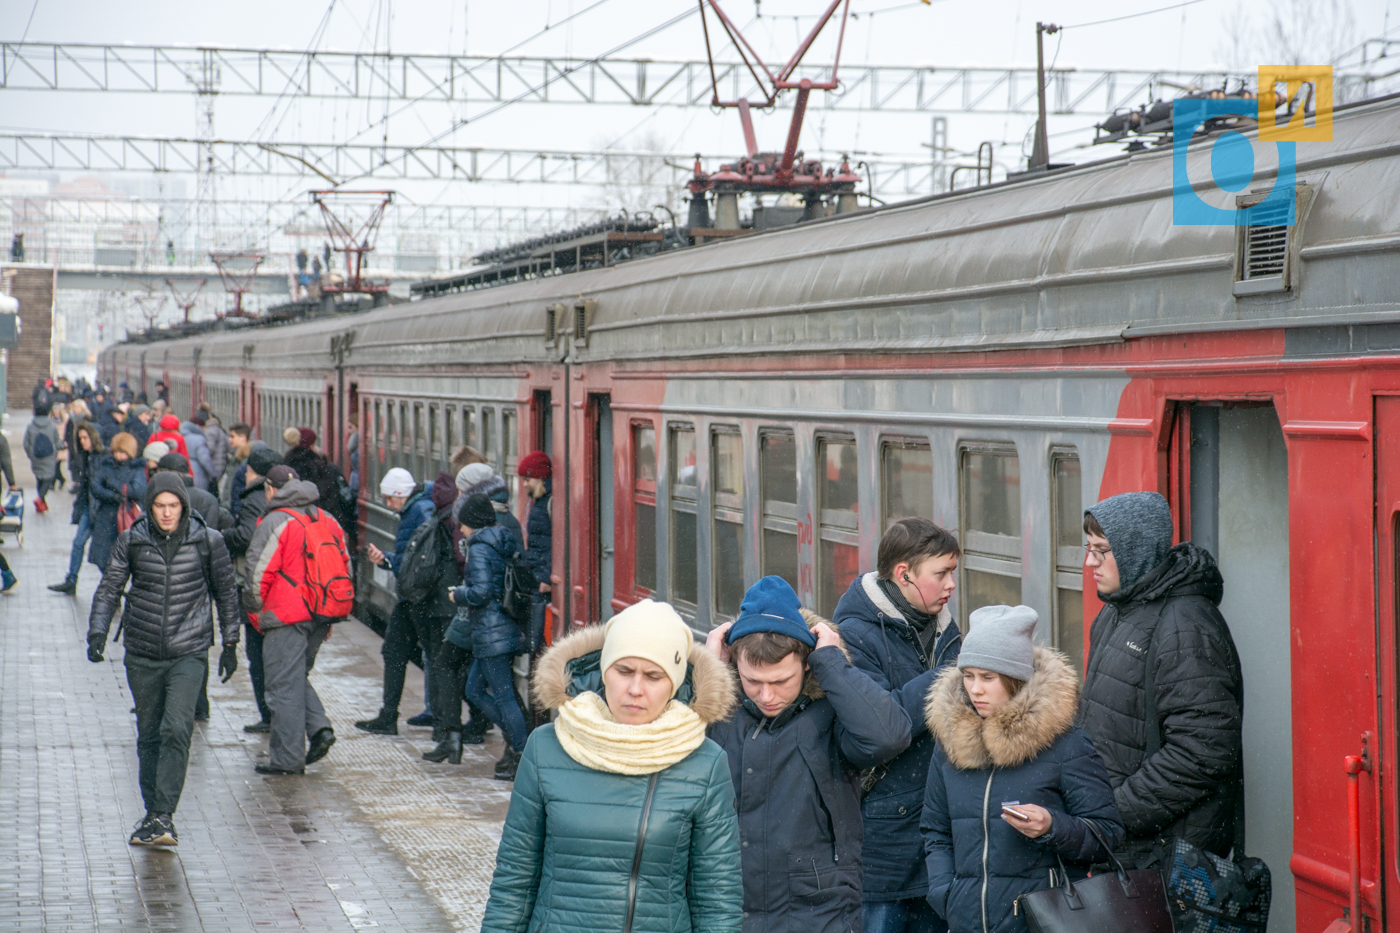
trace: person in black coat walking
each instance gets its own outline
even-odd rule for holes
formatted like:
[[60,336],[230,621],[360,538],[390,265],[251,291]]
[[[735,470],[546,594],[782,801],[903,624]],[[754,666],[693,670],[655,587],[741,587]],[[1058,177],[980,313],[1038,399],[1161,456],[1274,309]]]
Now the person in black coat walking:
[[552,557],[552,462],[546,453],[536,450],[526,455],[518,464],[517,474],[525,480],[524,488],[529,498],[530,505],[525,532],[527,549],[525,556],[539,582],[539,595],[533,604],[530,635],[530,649],[537,649],[543,642],[546,608],[551,601],[553,561]]
[[1031,607],[995,605],[973,611],[957,667],[943,671],[928,694],[926,725],[938,743],[931,758],[921,821],[929,883],[927,900],[953,933],[1024,933],[1028,928],[1017,898],[1052,886],[1051,871],[1063,862],[1072,879],[1084,878],[1090,863],[1105,860],[1124,832],[1106,770],[1088,737],[1073,725],[1078,707],[1078,678],[1067,658],[1051,649],[1035,647],[1032,638],[1038,616]]
[[130,843],[173,846],[179,841],[172,819],[184,785],[197,698],[208,669],[208,648],[215,642],[210,610],[216,610],[223,649],[218,666],[225,682],[235,673],[240,613],[231,562],[221,536],[210,531],[190,506],[184,483],[176,474],[159,473],[152,478],[144,497],[144,516],[118,538],[91,607],[88,637],[88,660],[102,662],[110,624],[120,604],[128,580],[122,628],[127,676],[137,714],[139,777],[146,815],[131,836]]
[[[1243,777],[1242,746],[1243,683],[1239,657],[1227,624],[1217,608],[1223,595],[1223,580],[1211,554],[1188,542],[1172,547],[1173,525],[1168,501],[1154,491],[1115,495],[1085,510],[1086,558],[1104,604],[1092,626],[1081,723],[1104,759],[1127,832],[1126,859],[1144,867],[1152,861],[1155,841],[1178,838],[1223,857],[1233,846],[1235,807]],[[1146,687],[1150,662],[1157,721],[1148,723]],[[1161,741],[1156,748],[1148,748],[1154,728]]]
[[709,735],[726,753],[737,800],[744,882],[744,933],[843,933],[860,929],[862,865],[861,770],[885,764],[909,746],[910,720],[902,708],[867,675],[851,665],[835,629],[823,619],[801,608],[797,595],[782,577],[770,576],[760,580],[746,593],[736,620],[713,629],[706,642],[712,652],[733,663],[745,699],[729,718],[710,726]]
[[61,583],[49,585],[48,589],[67,595],[74,595],[85,550],[92,536],[96,505],[91,493],[93,479],[99,460],[105,453],[97,427],[88,422],[75,422],[70,449],[70,466],[75,488],[71,523],[77,526],[70,552],[70,561],[65,579]]
[[859,575],[839,603],[834,617],[855,666],[870,675],[911,717],[912,745],[894,760],[865,774],[864,828],[863,933],[935,933],[945,927],[926,902],[927,883],[919,825],[929,761],[935,743],[924,725],[923,705],[930,686],[942,670],[956,663],[962,636],[946,605],[956,586],[959,546],[953,535],[925,518],[904,518],[892,524],[881,539],[876,572]]
[[507,563],[522,547],[516,535],[496,523],[496,513],[490,499],[480,494],[467,498],[457,515],[468,549],[463,585],[451,590],[452,603],[468,610],[455,615],[435,656],[432,675],[433,707],[441,742],[437,748],[422,755],[426,760],[461,762],[461,699],[464,695],[506,734],[508,744],[494,772],[499,780],[513,780],[527,736],[526,722],[516,699],[511,660],[525,649],[519,623],[506,615],[502,607]]
[[112,440],[109,453],[98,458],[89,492],[95,509],[92,521],[92,536],[88,551],[88,561],[104,571],[118,536],[118,511],[123,504],[143,502],[147,486],[146,461],[137,458],[136,442],[134,436],[120,431]]

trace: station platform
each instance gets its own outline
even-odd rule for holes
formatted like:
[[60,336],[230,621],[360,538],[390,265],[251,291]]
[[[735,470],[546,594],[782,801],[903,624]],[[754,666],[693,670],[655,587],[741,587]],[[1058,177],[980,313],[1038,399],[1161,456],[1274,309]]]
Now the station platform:
[[[352,725],[378,711],[382,679],[379,636],[354,619],[337,626],[319,656],[313,680],[339,739],[327,757],[299,777],[264,777],[252,769],[267,737],[243,733],[243,725],[258,719],[241,647],[237,675],[225,685],[210,677],[210,721],[196,723],[185,790],[175,818],[181,841],[175,850],[129,846],[126,839],[144,812],[138,787],[135,722],[119,643],[109,643],[105,662],[89,663],[84,650],[88,612],[99,574],[85,562],[75,598],[45,589],[65,576],[72,537],[70,492],[50,493],[47,515],[32,510],[34,483],[20,444],[29,413],[11,411],[3,425],[28,503],[23,546],[7,535],[0,548],[21,581],[14,595],[0,597],[0,931],[225,931],[478,930],[511,787],[490,777],[502,750],[499,730],[492,730],[485,745],[466,748],[461,766],[422,761],[432,730],[400,726],[399,737],[369,736]],[[422,709],[422,674],[411,665],[402,715]]]

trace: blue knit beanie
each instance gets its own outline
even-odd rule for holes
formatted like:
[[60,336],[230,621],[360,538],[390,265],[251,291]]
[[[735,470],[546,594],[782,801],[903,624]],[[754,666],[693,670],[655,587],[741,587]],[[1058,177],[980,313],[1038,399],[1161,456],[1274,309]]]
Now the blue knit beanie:
[[816,647],[817,640],[802,617],[800,601],[791,586],[780,576],[767,576],[755,583],[747,592],[741,604],[739,616],[726,634],[726,643],[732,644],[738,639],[747,635],[762,632],[770,632],[791,637],[811,647]]

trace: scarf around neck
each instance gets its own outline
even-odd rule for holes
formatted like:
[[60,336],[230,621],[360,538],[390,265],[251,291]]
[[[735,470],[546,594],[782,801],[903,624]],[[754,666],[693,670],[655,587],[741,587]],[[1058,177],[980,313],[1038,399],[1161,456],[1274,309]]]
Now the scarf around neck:
[[565,752],[577,762],[593,770],[626,775],[648,775],[664,770],[686,758],[705,741],[705,728],[698,715],[685,704],[671,700],[657,719],[645,725],[628,725],[620,723],[614,718],[602,697],[592,691],[585,691],[562,706],[554,724],[555,732]]

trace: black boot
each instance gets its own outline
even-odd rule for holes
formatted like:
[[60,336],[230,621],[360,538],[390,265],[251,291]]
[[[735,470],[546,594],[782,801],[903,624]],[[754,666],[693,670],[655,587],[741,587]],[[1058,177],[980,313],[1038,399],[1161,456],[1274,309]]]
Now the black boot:
[[462,755],[462,737],[460,729],[449,729],[440,743],[432,750],[422,754],[422,758],[429,761],[438,762],[448,761],[453,764],[460,764]]
[[373,719],[354,722],[356,728],[373,734],[398,735],[398,715],[397,710],[381,709],[377,716]]
[[464,745],[478,745],[483,744],[485,735],[492,725],[484,713],[479,716],[474,715],[468,723],[464,725],[462,732],[462,741]]
[[514,781],[521,756],[521,752],[515,750],[507,745],[502,758],[496,763],[494,777],[499,780],[508,781]]
[[66,595],[75,595],[77,582],[76,578],[69,578],[58,584],[49,585],[48,589],[54,592]]

